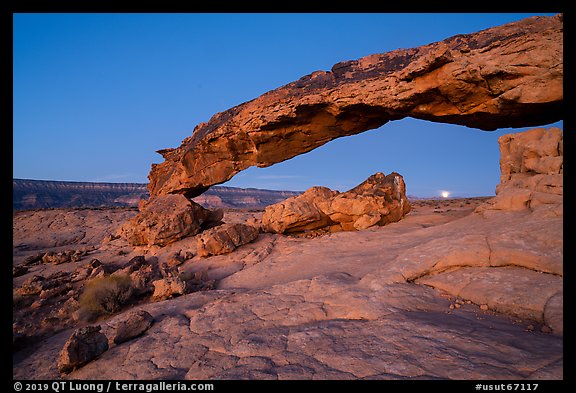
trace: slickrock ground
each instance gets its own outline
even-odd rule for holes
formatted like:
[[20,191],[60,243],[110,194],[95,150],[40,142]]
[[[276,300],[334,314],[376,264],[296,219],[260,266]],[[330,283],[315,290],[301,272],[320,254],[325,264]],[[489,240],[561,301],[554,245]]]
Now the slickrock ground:
[[[134,210],[54,210],[14,213],[14,266],[22,264],[26,257],[43,251],[89,248],[82,260],[55,265],[42,263],[30,265],[28,273],[14,278],[14,289],[35,274],[46,275],[58,271],[71,271],[95,257],[106,265],[124,262],[135,256],[158,257],[158,263],[168,262],[177,251],[194,254],[177,268],[183,272],[205,272],[206,278],[216,280],[216,289],[197,292],[158,302],[144,302],[126,307],[112,317],[98,321],[109,340],[109,349],[94,361],[71,373],[65,378],[104,379],[190,379],[209,378],[232,379],[437,379],[562,379],[562,217],[557,210],[543,209],[508,212],[477,208],[486,199],[457,199],[432,201],[411,201],[413,209],[402,221],[361,231],[326,234],[321,231],[298,235],[261,234],[255,242],[240,247],[230,254],[202,258],[197,256],[195,236],[162,247],[129,247],[124,239],[113,236],[118,227],[138,212]],[[13,378],[61,378],[56,367],[57,356],[74,329],[87,323],[63,324],[60,331],[44,330],[38,320],[52,312],[50,302],[35,308],[14,309],[15,322],[25,326],[26,317],[36,323],[25,330],[29,335],[14,353]],[[132,311],[141,309],[150,313],[156,322],[143,335],[118,345],[113,342],[115,326]],[[225,211],[224,222],[241,222],[261,217],[262,211]]]

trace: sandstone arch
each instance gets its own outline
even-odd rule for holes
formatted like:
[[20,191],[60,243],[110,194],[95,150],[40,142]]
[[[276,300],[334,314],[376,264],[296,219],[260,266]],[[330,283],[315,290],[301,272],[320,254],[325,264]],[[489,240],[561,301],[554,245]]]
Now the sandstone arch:
[[402,49],[335,64],[330,72],[318,71],[247,102],[215,115],[206,123],[199,124],[190,137],[186,138],[178,148],[158,150],[165,160],[162,164],[153,164],[149,177],[149,189],[152,197],[167,194],[183,194],[188,197],[197,196],[213,185],[223,183],[239,172],[251,166],[266,167],[309,151],[339,137],[353,135],[405,117],[463,125],[484,130],[494,130],[498,128],[537,126],[562,119],[563,101],[562,15],[551,17],[535,17],[470,34],[454,36],[443,41],[411,49]]

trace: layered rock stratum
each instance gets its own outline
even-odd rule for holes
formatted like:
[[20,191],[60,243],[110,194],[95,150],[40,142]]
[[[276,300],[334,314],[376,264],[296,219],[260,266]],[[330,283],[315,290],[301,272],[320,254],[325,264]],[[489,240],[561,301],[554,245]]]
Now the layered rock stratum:
[[496,190],[497,197],[493,199],[488,209],[515,210],[535,209],[541,206],[561,206],[563,198],[563,134],[561,129],[557,128],[546,129],[538,128],[522,133],[504,135],[499,138],[500,152],[501,181]]
[[336,138],[355,134],[379,127],[390,121],[410,117],[437,122],[457,124],[484,130],[494,130],[498,128],[534,126],[551,123],[562,119],[563,93],[563,20],[561,15],[550,17],[534,17],[471,34],[459,35],[424,46],[371,55],[358,59],[335,64],[330,71],[317,71],[235,107],[214,115],[208,122],[197,125],[192,135],[184,140],[179,147],[159,150],[165,161],[151,166],[148,187],[152,196],[179,192],[190,197],[198,196],[212,186],[223,182],[250,166],[266,167],[314,149]]
[[[13,179],[12,197],[14,210],[26,210],[56,208],[74,208],[83,207],[87,208],[104,207],[137,207],[140,201],[150,198],[146,183],[117,183],[60,181],[21,179]],[[259,209],[293,196],[299,195],[301,192],[291,191],[283,191],[248,188],[242,188],[222,186],[215,186],[193,200],[207,208],[213,209],[222,208],[238,208]]]

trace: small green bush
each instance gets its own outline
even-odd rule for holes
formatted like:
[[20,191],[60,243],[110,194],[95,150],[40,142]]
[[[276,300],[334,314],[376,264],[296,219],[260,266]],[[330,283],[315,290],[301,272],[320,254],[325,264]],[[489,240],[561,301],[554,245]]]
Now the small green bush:
[[119,310],[131,297],[134,289],[131,279],[128,275],[122,274],[113,275],[95,278],[87,283],[83,292],[79,299],[80,308],[83,313],[95,315],[111,314]]

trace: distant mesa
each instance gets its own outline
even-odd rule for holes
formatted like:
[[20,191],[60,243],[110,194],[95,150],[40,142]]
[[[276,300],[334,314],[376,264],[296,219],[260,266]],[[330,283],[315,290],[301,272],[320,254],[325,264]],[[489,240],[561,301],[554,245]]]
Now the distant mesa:
[[149,194],[145,184],[133,183],[106,183],[37,180],[23,179],[13,179],[13,210],[56,208],[89,207],[110,207],[137,206],[140,199],[148,198]]
[[[53,208],[108,207],[137,207],[140,200],[149,198],[147,184],[137,183],[108,183],[86,182],[54,181],[21,179],[13,179],[13,210],[27,210]],[[204,194],[193,200],[208,208],[236,208],[259,209],[293,196],[299,195],[301,192],[252,189],[218,186],[209,190]]]

